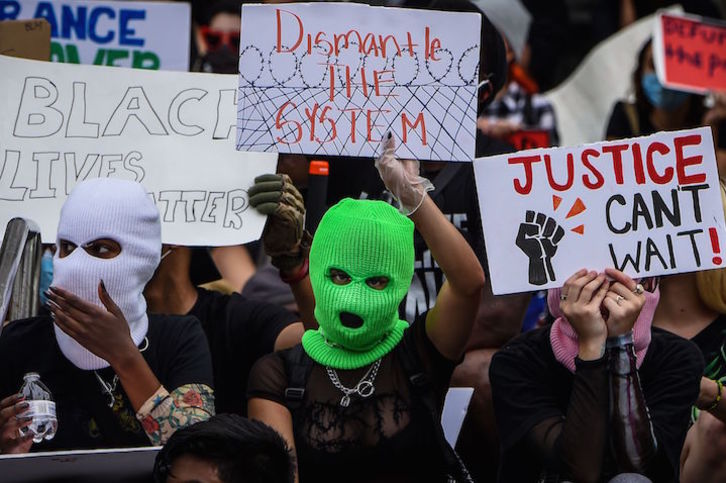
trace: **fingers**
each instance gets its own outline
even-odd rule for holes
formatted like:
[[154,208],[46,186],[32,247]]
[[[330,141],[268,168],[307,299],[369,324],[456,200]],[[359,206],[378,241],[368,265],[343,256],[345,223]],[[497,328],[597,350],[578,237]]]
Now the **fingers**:
[[[590,303],[594,302],[593,298],[594,294],[599,293],[599,290],[605,285],[607,288],[606,278],[604,274],[599,274],[592,280],[583,286],[579,296],[578,300],[589,304]],[[605,292],[607,293],[607,289]]]
[[108,311],[116,317],[120,318],[125,320],[123,313],[114,301],[108,292],[104,283],[103,280],[100,280],[98,288],[98,292],[99,298],[101,302]]
[[27,401],[23,400],[22,396],[16,394],[2,401],[15,401],[13,402],[9,402],[0,412],[0,427],[15,419],[19,419],[17,417],[29,409],[29,405]]
[[22,400],[22,395],[20,394],[13,394],[1,400],[0,401],[0,412],[6,408],[10,407],[11,406],[21,400]]
[[636,282],[631,278],[624,273],[620,271],[613,268],[606,268],[605,273],[611,278],[627,287],[629,291],[635,290],[636,286]]
[[584,300],[585,303],[589,302],[589,298],[585,301],[581,294],[583,288],[597,277],[597,272],[593,271],[583,273],[572,281],[572,277],[567,281],[563,287],[563,291],[566,297],[566,302],[580,302]]
[[599,306],[603,303],[607,296],[609,289],[609,283],[604,279],[599,288],[591,300],[591,303]]
[[70,305],[67,301],[50,290],[46,294],[48,298],[48,306],[52,314],[57,317],[58,312],[62,312],[67,316],[77,321],[82,321],[87,317],[88,313],[80,310]]
[[56,286],[51,286],[47,294],[49,298],[62,308],[67,312],[72,308],[83,314],[93,314],[97,312],[98,308],[95,304],[86,301],[68,291]]
[[278,197],[281,192],[283,187],[283,182],[281,177],[280,179],[273,181],[257,182],[252,186],[248,189],[248,194],[250,198],[250,203],[252,204],[254,200],[258,199],[257,197],[263,194],[274,193],[278,195]]
[[262,183],[272,181],[276,181],[280,182],[282,179],[282,175],[277,174],[273,174],[269,173],[271,174],[264,174],[256,177],[254,180],[255,185],[259,184],[257,183]]
[[82,325],[77,321],[58,308],[57,310],[52,310],[55,324],[66,334],[76,340],[78,340],[80,334],[82,333],[83,329]]
[[386,135],[382,142],[383,152],[384,156],[388,154],[393,155],[395,151],[396,145],[395,139],[390,131]]

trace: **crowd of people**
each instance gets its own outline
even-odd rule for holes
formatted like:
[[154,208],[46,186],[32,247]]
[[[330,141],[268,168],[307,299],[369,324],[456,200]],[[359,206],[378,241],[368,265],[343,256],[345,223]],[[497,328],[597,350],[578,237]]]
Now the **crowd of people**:
[[[395,137],[388,133],[375,160],[331,158],[326,211],[313,233],[306,229],[307,157],[280,155],[277,172],[258,177],[247,189],[251,206],[268,217],[260,242],[234,247],[199,248],[162,244],[160,213],[139,183],[110,178],[79,182],[63,205],[53,252],[52,278],[40,316],[4,323],[0,343],[0,454],[162,445],[152,473],[157,482],[490,482],[691,482],[726,481],[726,269],[635,279],[613,268],[584,267],[549,292],[496,296],[492,292],[472,164],[423,162],[397,158]],[[547,23],[536,19],[524,57],[518,59],[506,37],[483,14],[476,157],[513,152],[511,134],[527,128],[546,132],[551,146],[559,142],[555,109],[539,92],[538,69]],[[655,73],[652,40],[641,46],[632,78],[632,96],[617,103],[603,126],[603,141],[698,126],[711,126],[720,175],[726,179],[726,92],[701,96],[664,88]],[[236,74],[240,33],[239,1],[194,2],[193,70]],[[18,391],[27,373],[38,373],[57,405],[58,430],[53,439],[34,444],[28,402]],[[440,420],[449,387],[474,387],[474,394],[455,448],[446,441]],[[397,1],[397,6],[459,11],[480,11],[466,0]],[[620,26],[627,25],[649,8],[634,0],[620,2]]]

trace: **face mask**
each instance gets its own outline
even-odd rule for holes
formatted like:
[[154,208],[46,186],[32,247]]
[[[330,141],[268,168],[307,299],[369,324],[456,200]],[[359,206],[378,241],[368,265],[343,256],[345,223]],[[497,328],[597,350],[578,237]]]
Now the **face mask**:
[[231,51],[226,46],[210,52],[205,55],[203,59],[203,71],[206,72],[224,74],[236,74],[239,72],[238,63],[238,57],[235,52]]
[[53,274],[53,255],[50,249],[46,248],[41,258],[39,282],[39,293],[41,306],[47,304],[47,298],[45,294],[51,285]]
[[644,92],[648,100],[653,107],[660,108],[667,111],[672,111],[683,105],[689,97],[689,93],[675,90],[667,89],[659,82],[656,73],[649,73],[642,76],[641,84]]
[[[414,251],[413,244],[413,223],[388,204],[378,201],[344,199],[325,213],[316,232],[309,255],[310,277],[316,302],[315,313],[320,329],[305,332],[302,343],[307,353],[318,363],[338,369],[352,369],[365,366],[382,357],[399,343],[408,324],[398,319],[398,306],[409,288],[413,274]],[[341,270],[351,278],[347,284],[335,284],[330,270]],[[389,280],[384,289],[370,287],[369,281],[383,276]]]
[[[142,292],[159,263],[161,248],[160,223],[158,210],[139,183],[109,178],[88,180],[78,184],[68,197],[62,208],[58,231],[58,240],[67,240],[77,247],[62,259],[58,248],[53,261],[53,285],[69,291],[87,301],[103,307],[98,295],[98,282],[103,281],[110,296],[122,311],[130,328],[131,338],[137,346],[144,340],[148,327],[146,304]],[[96,356],[62,331],[58,326],[54,326],[57,342],[64,355],[76,366],[85,370],[93,370],[108,367],[108,362]],[[105,259],[92,256],[83,249],[83,245],[100,238],[110,238],[120,244],[121,251],[115,258]]]

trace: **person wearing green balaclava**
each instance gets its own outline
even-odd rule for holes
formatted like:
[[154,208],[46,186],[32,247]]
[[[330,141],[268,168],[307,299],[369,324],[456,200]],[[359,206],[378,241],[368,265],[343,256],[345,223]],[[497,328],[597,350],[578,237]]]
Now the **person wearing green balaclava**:
[[[430,380],[437,401],[443,401],[452,372],[463,353],[474,320],[484,282],[483,269],[466,241],[426,194],[432,183],[419,176],[419,162],[396,159],[394,138],[388,134],[376,164],[384,184],[401,205],[400,211],[381,201],[344,199],[329,209],[320,222],[310,249],[309,260],[293,278],[298,280],[309,266],[310,291],[297,295],[298,303],[309,304],[314,297],[314,315],[319,327],[305,331],[301,345],[261,358],[252,370],[248,390],[248,415],[275,428],[295,450],[300,481],[343,481],[352,482],[393,481],[446,481],[451,469],[436,438],[441,408],[435,421],[428,415],[411,384],[402,363],[413,352]],[[410,286],[414,267],[413,229],[418,229],[447,278],[432,309],[410,326],[398,318],[398,307]],[[301,367],[308,367],[302,392],[289,381]]]

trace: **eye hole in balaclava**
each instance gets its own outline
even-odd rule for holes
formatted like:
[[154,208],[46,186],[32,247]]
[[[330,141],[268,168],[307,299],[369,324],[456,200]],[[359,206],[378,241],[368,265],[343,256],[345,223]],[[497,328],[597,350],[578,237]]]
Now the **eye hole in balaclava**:
[[[121,245],[116,241],[110,238],[101,238],[82,244],[81,248],[92,257],[103,259],[110,259],[114,258],[120,254],[122,250]],[[67,240],[61,239],[59,242],[59,258],[63,258],[71,254],[77,247],[77,245]]]

